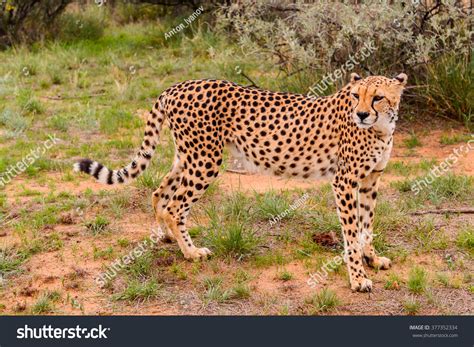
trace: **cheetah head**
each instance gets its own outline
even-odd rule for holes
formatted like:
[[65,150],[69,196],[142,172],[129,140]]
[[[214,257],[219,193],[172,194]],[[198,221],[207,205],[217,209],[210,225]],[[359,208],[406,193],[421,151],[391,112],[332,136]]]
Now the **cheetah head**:
[[365,129],[373,127],[377,131],[386,134],[392,134],[395,127],[395,123],[398,118],[398,110],[401,96],[407,81],[407,74],[401,73],[392,79],[382,76],[371,76],[363,79],[358,75],[354,73],[351,76],[351,94],[353,101],[353,112],[352,116],[354,121],[358,127]]

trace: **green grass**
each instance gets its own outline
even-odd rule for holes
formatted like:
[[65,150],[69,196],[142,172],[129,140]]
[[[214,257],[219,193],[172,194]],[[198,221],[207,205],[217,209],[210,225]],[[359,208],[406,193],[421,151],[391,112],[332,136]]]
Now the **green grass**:
[[412,149],[416,147],[420,147],[422,144],[417,135],[415,132],[412,132],[408,138],[403,141],[404,145],[409,149]]
[[440,144],[447,145],[451,145],[463,142],[466,142],[473,138],[472,137],[472,136],[465,134],[466,135],[457,134],[451,135],[443,134],[439,140]]
[[44,107],[38,99],[34,97],[32,91],[27,89],[21,89],[17,97],[17,101],[18,105],[22,111],[27,114],[31,114],[36,115],[41,114],[45,111]]
[[124,268],[124,272],[131,276],[133,278],[139,279],[142,278],[146,278],[150,276],[152,272],[153,268],[153,255],[151,251],[145,251],[141,256],[134,258],[136,259]]
[[463,199],[473,195],[473,188],[474,182],[473,178],[469,176],[459,175],[450,174],[443,176],[435,179],[427,190],[426,188],[429,199],[434,203],[440,202],[446,200],[462,201]]
[[385,171],[388,173],[391,173],[402,176],[407,176],[415,174],[420,172],[426,172],[436,165],[437,161],[434,159],[423,159],[416,163],[408,161],[390,161],[387,166]]
[[425,251],[438,250],[442,250],[447,248],[449,244],[449,240],[444,232],[442,228],[437,228],[433,220],[424,218],[417,223],[409,228],[407,235],[415,242],[418,249]]
[[442,284],[443,286],[448,287],[450,286],[450,278],[447,274],[443,273],[439,273],[438,272],[437,277],[438,282]]
[[256,249],[259,243],[259,239],[253,231],[243,224],[235,223],[232,222],[221,226],[219,229],[211,229],[206,236],[206,242],[211,248],[216,255],[230,256],[239,259],[245,256],[251,255]]
[[401,278],[397,275],[393,273],[391,273],[385,283],[384,288],[388,290],[399,290],[402,282]]
[[469,226],[464,226],[459,232],[457,236],[456,241],[457,246],[468,251],[472,254],[474,254],[474,229],[472,226],[468,225]]
[[113,299],[115,300],[138,301],[142,301],[154,298],[159,295],[159,291],[161,287],[155,279],[151,278],[143,282],[135,279],[132,280],[128,283],[126,288],[121,292],[113,295]]
[[427,286],[427,274],[425,270],[419,267],[415,267],[411,269],[407,283],[408,290],[413,293],[417,294],[421,294],[422,293],[426,290]]
[[316,314],[328,312],[334,310],[341,303],[337,296],[335,292],[327,288],[323,288],[320,292],[305,300],[306,305],[310,306],[308,307],[309,314]]
[[288,257],[287,257],[278,250],[274,250],[276,251],[256,255],[253,260],[253,265],[258,268],[265,268],[269,267],[273,265],[284,265],[290,262],[292,258]]
[[14,250],[5,248],[6,249],[0,249],[0,276],[5,277],[11,274],[18,273],[22,264],[26,259],[26,255],[15,251]]
[[102,234],[105,232],[109,231],[109,228],[110,222],[105,216],[97,215],[93,220],[86,222],[85,226],[93,235],[97,235]]
[[313,229],[318,233],[326,233],[333,232],[338,233],[341,229],[339,219],[335,210],[333,209],[324,209],[321,211],[316,212],[318,213],[313,213],[310,217],[310,221]]
[[170,272],[174,274],[177,278],[181,280],[185,280],[188,278],[188,274],[181,264],[175,264],[177,263],[173,264],[169,267]]
[[409,315],[414,315],[418,313],[421,307],[421,303],[419,301],[412,297],[413,298],[407,298],[403,303],[403,307],[405,312]]
[[93,249],[93,255],[94,259],[101,259],[112,260],[114,256],[114,251],[112,247],[110,246],[104,249],[100,249],[94,246]]
[[122,218],[125,211],[130,208],[133,202],[133,198],[128,191],[123,191],[112,196],[108,205],[108,207],[116,219],[117,218]]
[[204,279],[203,283],[205,290],[204,294],[204,298],[207,303],[212,301],[221,303],[231,299],[232,295],[232,291],[223,289],[223,281],[221,277],[208,277]]
[[231,288],[231,292],[230,297],[233,299],[247,299],[251,297],[251,290],[249,285],[245,283],[239,283],[237,284]]
[[392,186],[400,192],[408,195],[405,200],[410,208],[418,208],[428,202],[436,205],[440,205],[447,202],[464,202],[474,197],[474,180],[471,176],[459,175],[448,173],[438,177],[431,174],[426,174],[426,176],[419,176],[412,179],[408,178],[400,181],[392,182]]
[[117,239],[117,243],[120,247],[125,248],[129,246],[130,245],[130,241],[129,240],[124,238],[119,238],[121,239]]
[[257,218],[264,220],[269,220],[275,217],[281,216],[283,221],[283,219],[290,219],[296,215],[297,210],[290,208],[291,204],[293,203],[290,198],[288,192],[284,192],[278,193],[274,191],[269,191],[262,194],[256,194],[256,206],[255,206]]
[[280,272],[277,277],[281,280],[287,282],[285,281],[289,281],[293,278],[293,274],[286,270],[284,270]]
[[223,212],[226,219],[237,223],[239,222],[243,223],[251,218],[251,203],[250,198],[241,192],[237,192],[232,194],[223,201]]
[[55,291],[49,292],[50,291],[43,293],[36,302],[32,305],[31,310],[31,314],[38,315],[42,314],[51,313],[55,310],[54,305],[54,303],[60,300],[61,296],[60,292]]
[[3,134],[7,138],[15,138],[21,135],[30,125],[30,121],[26,118],[20,113],[13,110],[13,109],[6,108],[0,112],[0,124],[5,127]]

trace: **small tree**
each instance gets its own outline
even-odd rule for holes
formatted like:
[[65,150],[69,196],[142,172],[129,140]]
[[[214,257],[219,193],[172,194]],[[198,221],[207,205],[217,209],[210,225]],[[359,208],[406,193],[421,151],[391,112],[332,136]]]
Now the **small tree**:
[[20,41],[32,41],[41,39],[54,21],[64,10],[68,4],[73,0],[0,0],[0,47],[4,48]]

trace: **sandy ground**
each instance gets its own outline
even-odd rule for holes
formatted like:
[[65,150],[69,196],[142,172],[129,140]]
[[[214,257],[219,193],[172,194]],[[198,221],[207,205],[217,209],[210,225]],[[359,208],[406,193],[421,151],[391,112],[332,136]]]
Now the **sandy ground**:
[[[310,288],[306,283],[308,271],[303,261],[293,261],[283,267],[294,275],[291,280],[286,282],[276,278],[282,267],[274,266],[251,270],[252,278],[249,283],[252,290],[252,299],[219,305],[214,303],[203,306],[200,295],[192,284],[193,280],[179,281],[170,284],[166,295],[146,302],[128,303],[112,301],[107,290],[99,289],[94,281],[94,276],[112,261],[103,259],[94,259],[91,253],[93,247],[104,248],[115,243],[117,235],[108,235],[98,238],[86,232],[80,222],[83,216],[73,215],[71,223],[57,225],[40,231],[46,236],[53,232],[59,234],[65,245],[60,250],[35,254],[23,266],[23,272],[8,279],[0,293],[0,303],[4,314],[24,314],[44,290],[58,290],[63,293],[61,301],[56,304],[56,313],[67,314],[166,314],[280,314],[281,306],[287,307],[290,314],[306,314],[305,306],[301,299],[314,293],[322,287]],[[325,284],[335,291],[344,302],[331,314],[403,314],[403,308],[400,302],[411,295],[406,290],[392,291],[383,290],[384,283],[390,273],[369,271],[376,287],[372,294],[353,293],[349,290],[346,276],[330,276]],[[274,177],[226,172],[220,178],[220,189],[227,193],[236,191],[259,192],[299,188],[306,189],[325,183],[302,180],[291,180]],[[397,133],[391,161],[407,161],[414,162],[424,159],[437,159],[440,163],[462,144],[440,145],[439,139],[445,130],[436,130],[420,138],[423,145],[410,152],[403,146],[403,140],[410,135],[403,133]],[[461,314],[472,314],[473,298],[469,291],[435,287],[431,293],[434,304],[425,297],[419,298],[424,304],[421,313],[426,314],[454,313]],[[139,212],[114,222],[121,236],[125,236],[132,242],[137,242],[147,235],[154,224],[152,213]],[[446,269],[444,252],[434,252],[429,255],[416,255],[408,261],[393,265],[398,275],[407,275],[409,268],[416,264],[434,271],[442,271]],[[19,176],[6,189],[7,199],[18,206],[27,203],[33,197],[17,195],[25,188],[42,192],[50,192],[50,186]],[[86,189],[98,190],[123,189],[106,187],[85,178],[78,183],[62,182],[59,174],[50,174],[51,178],[56,179],[56,189],[78,195],[83,194]],[[474,176],[474,150],[460,156],[452,171],[458,174]],[[21,241],[10,227],[0,233],[0,246],[7,247],[18,245]],[[203,273],[210,274],[236,270],[235,266],[222,261],[214,269],[204,268]],[[388,189],[391,181],[404,178],[393,174],[382,175],[382,189]],[[160,245],[178,254],[178,246],[171,244]],[[179,259],[186,272],[194,265]],[[472,217],[460,216],[466,220],[473,223]]]

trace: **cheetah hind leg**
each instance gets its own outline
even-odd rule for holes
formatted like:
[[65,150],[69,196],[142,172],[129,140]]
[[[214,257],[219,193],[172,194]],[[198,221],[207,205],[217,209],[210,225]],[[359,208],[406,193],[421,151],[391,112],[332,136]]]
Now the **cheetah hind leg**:
[[183,254],[186,259],[195,260],[206,259],[212,252],[206,248],[199,248],[195,246],[186,228],[186,220],[191,208],[202,196],[207,188],[214,180],[218,174],[218,162],[220,162],[220,156],[216,162],[212,160],[207,160],[203,158],[201,167],[201,171],[194,170],[192,175],[186,169],[181,179],[181,184],[163,212],[163,219],[171,232],[173,233]]
[[155,214],[156,219],[163,234],[165,242],[172,242],[177,240],[169,229],[163,219],[163,213],[180,185],[183,168],[182,162],[180,161],[178,157],[175,157],[174,163],[172,169],[163,178],[159,187],[152,195],[152,204]]

